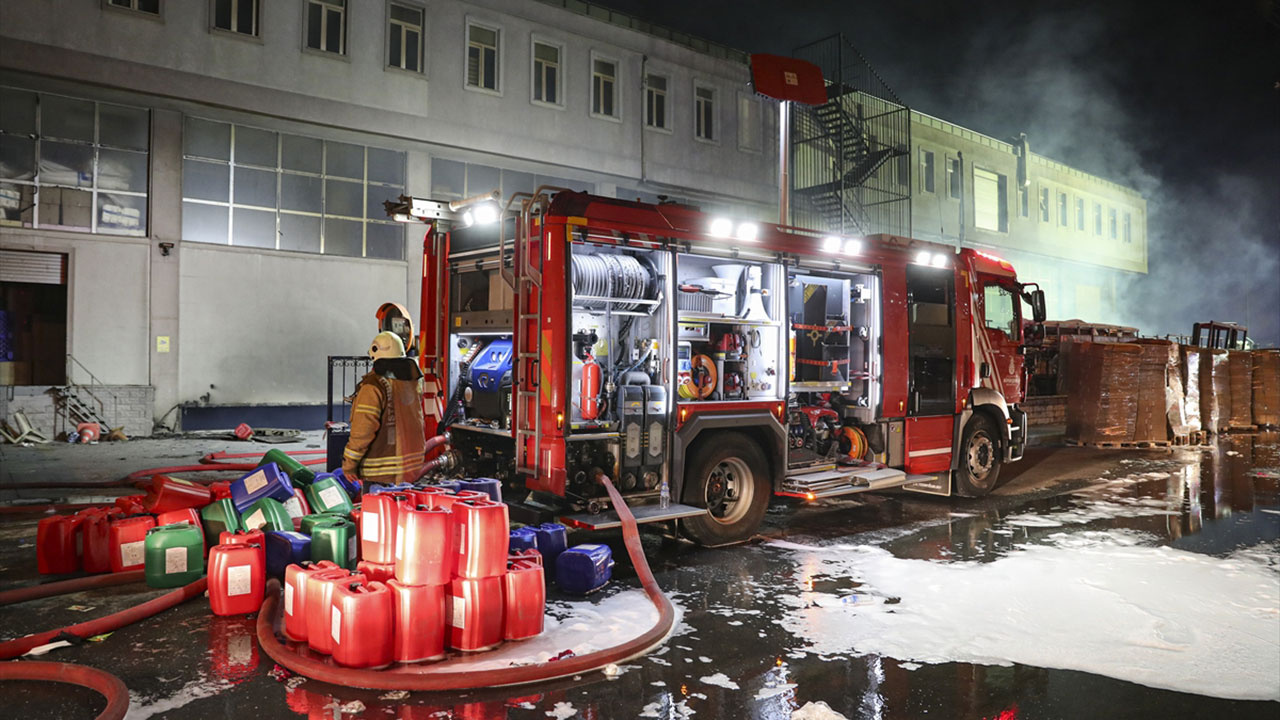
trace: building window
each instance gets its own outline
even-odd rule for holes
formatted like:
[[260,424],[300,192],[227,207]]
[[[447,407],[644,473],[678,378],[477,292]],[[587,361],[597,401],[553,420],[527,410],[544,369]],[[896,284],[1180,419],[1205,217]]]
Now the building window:
[[1029,195],[1028,188],[1024,185],[1019,184],[1018,189],[1017,188],[1019,208],[1019,216],[1025,218],[1029,217]]
[[560,47],[542,42],[534,41],[533,46],[533,77],[532,96],[534,101],[554,105],[561,105],[559,90],[561,84],[560,69],[561,65],[560,61],[561,51]]
[[[899,146],[896,158],[896,166],[895,171],[898,185],[906,188],[909,193],[910,183],[910,156],[909,147]],[[871,136],[872,140],[871,145],[875,145],[874,136]]]
[[949,196],[953,199],[959,199],[961,194],[961,167],[959,158],[947,157],[947,181]]
[[156,15],[160,15],[160,0],[108,0],[107,5],[111,7],[118,8]]
[[1093,203],[1094,227],[1095,235],[1101,237],[1102,235],[1102,206],[1098,203]]
[[0,225],[85,231],[104,234],[146,236],[147,214],[149,183],[149,112],[145,109],[0,87],[0,183]]
[[711,141],[716,140],[716,134],[715,89],[695,84],[694,90],[695,102],[695,137],[702,140]]
[[743,92],[739,92],[737,97],[738,101],[738,146],[740,150],[751,152],[760,152],[762,148],[761,104],[758,98]]
[[403,260],[405,226],[387,218],[382,203],[404,194],[406,153],[289,134],[187,116],[184,129],[182,237],[187,241],[358,257]]
[[1118,236],[1117,225],[1117,212],[1115,208],[1108,208],[1108,218],[1109,238],[1114,241]]
[[1039,206],[1040,220],[1047,223],[1050,219],[1049,198],[1049,189],[1042,186],[1039,190]]
[[499,29],[475,24],[468,24],[468,38],[466,76],[466,86],[498,92],[499,84],[498,74],[499,62]]
[[593,115],[611,118],[617,118],[618,114],[616,105],[617,95],[617,64],[613,61],[592,57],[592,100],[591,111]]
[[661,130],[667,130],[669,126],[667,118],[667,96],[668,78],[659,75],[647,74],[645,82],[646,110],[646,127]]
[[1083,232],[1085,229],[1085,210],[1084,199],[1077,197],[1075,201],[1076,220],[1077,230]]
[[214,0],[213,13],[213,24],[215,28],[234,33],[254,36],[258,36],[258,0]]
[[1057,195],[1058,205],[1058,218],[1060,226],[1065,227],[1068,225],[1068,201],[1067,194],[1063,192],[1059,192]]
[[974,217],[974,226],[979,229],[1003,232],[1008,232],[1008,213],[1005,199],[1007,191],[1007,176],[975,167],[973,173]]
[[420,73],[422,66],[423,10],[391,3],[389,14],[389,26],[388,33],[389,47],[388,66]]
[[345,36],[346,0],[308,0],[307,13],[307,48],[338,54],[345,54]]
[[1130,213],[1126,212],[1123,215],[1123,241],[1126,243],[1132,243],[1131,226],[1131,218]]
[[934,153],[928,149],[921,148],[919,152],[920,157],[921,191],[928,193],[935,193],[935,182]]

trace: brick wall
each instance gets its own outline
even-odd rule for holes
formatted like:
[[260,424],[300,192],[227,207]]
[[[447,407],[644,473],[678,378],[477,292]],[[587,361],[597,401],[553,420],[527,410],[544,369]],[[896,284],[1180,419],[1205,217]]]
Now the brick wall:
[[1066,424],[1066,395],[1053,395],[1051,396],[1040,396],[1027,398],[1020,406],[1028,415],[1028,422],[1030,426]]
[[[131,437],[142,437],[151,435],[153,425],[154,387],[135,385],[107,385],[94,387],[93,393],[103,402],[103,414],[112,427],[123,426],[125,433]],[[74,428],[68,428],[64,419],[55,409],[55,397],[51,386],[12,386],[0,388],[0,417],[14,427],[13,414],[17,411],[23,411],[34,427],[51,440],[58,434]],[[97,405],[85,397],[86,404]]]

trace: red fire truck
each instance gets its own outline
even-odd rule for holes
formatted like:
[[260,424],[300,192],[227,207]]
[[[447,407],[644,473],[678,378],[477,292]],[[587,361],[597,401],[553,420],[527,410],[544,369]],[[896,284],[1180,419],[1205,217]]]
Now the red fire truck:
[[935,494],[984,495],[995,486],[1002,463],[1021,459],[1026,440],[1022,343],[1024,301],[1037,323],[1044,320],[1044,295],[1037,287],[1019,282],[1011,264],[989,254],[894,236],[838,237],[799,228],[721,218],[681,204],[645,204],[550,188],[511,197],[499,225],[463,227],[461,205],[406,198],[387,210],[401,219],[430,223],[424,242],[420,358],[425,377],[428,433],[450,433],[452,447],[432,463],[443,473],[501,478],[510,492],[580,528],[607,528],[619,524],[597,479],[601,472],[612,478],[641,522],[677,520],[685,535],[707,546],[742,541],[758,528],[773,494],[810,500],[897,487]]

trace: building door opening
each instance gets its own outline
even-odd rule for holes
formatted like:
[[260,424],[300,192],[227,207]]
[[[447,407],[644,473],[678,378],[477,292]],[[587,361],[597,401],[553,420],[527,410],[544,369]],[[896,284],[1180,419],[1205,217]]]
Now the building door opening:
[[5,250],[0,252],[0,385],[65,385],[66,377],[68,288],[66,277],[67,257],[63,254]]

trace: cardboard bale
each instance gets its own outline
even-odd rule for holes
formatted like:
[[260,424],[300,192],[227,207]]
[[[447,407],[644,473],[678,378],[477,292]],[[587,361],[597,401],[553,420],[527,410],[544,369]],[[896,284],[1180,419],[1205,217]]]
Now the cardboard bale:
[[1230,394],[1231,399],[1226,423],[1228,428],[1243,429],[1253,429],[1252,404],[1252,374],[1253,370],[1252,357],[1250,351],[1229,351],[1228,355]]
[[1231,406],[1228,355],[1228,351],[1221,349],[1202,349],[1201,361],[1199,370],[1200,384],[1201,417],[1203,428],[1209,432],[1218,433],[1226,430]]
[[1201,409],[1200,378],[1199,370],[1203,354],[1199,347],[1180,345],[1182,363],[1181,370],[1181,378],[1185,389],[1184,402],[1184,416],[1188,433],[1197,433],[1203,430]]
[[1133,442],[1137,408],[1138,374],[1141,363],[1142,350],[1140,346],[1127,343],[1082,343],[1068,346],[1070,376],[1068,380],[1066,438],[1071,441],[1087,444]]
[[1252,387],[1251,392],[1253,422],[1260,426],[1280,427],[1280,350],[1269,349],[1253,351]]
[[1170,377],[1178,378],[1176,345],[1169,341],[1150,339],[1140,339],[1133,342],[1141,348],[1139,369],[1134,438],[1134,442],[1164,442],[1169,440],[1171,419],[1180,418],[1180,380],[1175,380],[1179,389],[1175,397],[1170,386]]

